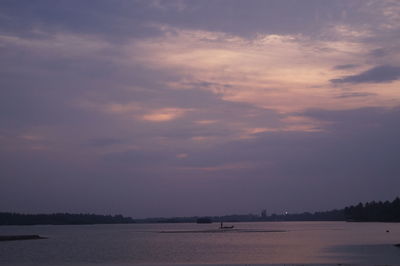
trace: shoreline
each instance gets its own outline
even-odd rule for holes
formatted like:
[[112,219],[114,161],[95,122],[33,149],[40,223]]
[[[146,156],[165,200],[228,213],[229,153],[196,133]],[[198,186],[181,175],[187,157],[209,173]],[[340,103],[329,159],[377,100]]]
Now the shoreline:
[[8,241],[25,240],[33,240],[46,239],[48,238],[37,235],[0,235],[0,241]]

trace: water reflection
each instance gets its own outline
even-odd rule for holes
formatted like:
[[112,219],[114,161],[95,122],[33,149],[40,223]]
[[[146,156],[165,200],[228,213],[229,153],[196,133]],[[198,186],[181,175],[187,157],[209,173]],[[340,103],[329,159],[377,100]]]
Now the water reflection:
[[149,224],[70,226],[17,226],[0,227],[0,234],[38,234],[50,238],[45,240],[5,242],[0,243],[0,265],[7,265],[85,265],[98,264],[107,265],[160,264],[256,264],[325,264],[400,265],[400,249],[392,245],[400,242],[400,224],[327,222],[259,222],[257,223],[235,223],[232,231],[219,233],[217,224]]
[[330,257],[332,259],[340,257],[355,264],[370,265],[399,265],[400,261],[400,249],[391,244],[382,244],[376,245],[373,244],[369,245],[344,245],[328,247],[325,251],[328,253],[336,254]]

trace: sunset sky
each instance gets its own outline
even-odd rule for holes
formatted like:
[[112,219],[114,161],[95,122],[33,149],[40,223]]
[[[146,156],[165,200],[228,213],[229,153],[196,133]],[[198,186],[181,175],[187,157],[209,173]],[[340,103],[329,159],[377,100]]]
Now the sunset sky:
[[314,211],[340,208],[363,201],[390,200],[399,195],[400,179],[400,2],[356,0],[310,1],[285,0],[265,1],[209,1],[47,0],[27,1],[1,0],[0,6],[0,210],[31,213],[66,212],[86,212],[104,214],[120,213],[134,218],[164,216],[220,215],[236,213],[260,213],[263,208],[272,213]]

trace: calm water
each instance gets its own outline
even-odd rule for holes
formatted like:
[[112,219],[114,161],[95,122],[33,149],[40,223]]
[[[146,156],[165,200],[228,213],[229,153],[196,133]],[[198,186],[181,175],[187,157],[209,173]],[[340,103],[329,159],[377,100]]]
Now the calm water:
[[14,226],[0,227],[0,235],[11,234],[39,234],[50,238],[43,240],[35,240],[0,242],[0,265],[117,265],[148,264],[266,264],[336,264],[340,263],[362,265],[400,265],[400,249],[392,245],[400,242],[400,224],[382,223],[309,222],[261,222],[259,223],[236,223],[234,228],[258,230],[285,230],[285,232],[241,232],[207,233],[190,232],[180,233],[162,233],[158,231],[183,231],[215,229],[219,224],[200,225],[196,224],[149,224],[69,226]]

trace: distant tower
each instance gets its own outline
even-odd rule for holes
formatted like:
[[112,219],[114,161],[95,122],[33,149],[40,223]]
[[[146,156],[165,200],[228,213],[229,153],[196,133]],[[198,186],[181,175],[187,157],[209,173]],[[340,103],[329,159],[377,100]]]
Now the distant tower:
[[261,217],[264,218],[268,217],[267,216],[267,212],[266,209],[263,209],[261,213]]

